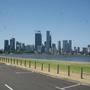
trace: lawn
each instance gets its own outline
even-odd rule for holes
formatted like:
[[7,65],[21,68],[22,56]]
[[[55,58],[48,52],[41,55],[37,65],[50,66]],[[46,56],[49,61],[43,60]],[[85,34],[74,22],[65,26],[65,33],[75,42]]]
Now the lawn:
[[[70,66],[70,70],[71,72],[80,73],[81,67],[83,67],[84,74],[85,73],[90,74],[90,62],[79,62],[67,61],[59,60],[61,61],[52,60],[48,60],[42,59],[44,60],[40,59],[35,60],[37,59],[32,59],[18,58],[12,58],[12,62],[16,61],[15,62],[16,65],[17,63],[17,59],[18,61],[19,66],[20,64],[25,65],[25,63],[27,67],[29,64],[29,60],[31,65],[31,66],[35,66],[35,62],[36,62],[36,66],[39,67],[41,67],[43,63],[43,68],[48,68],[48,67],[50,63],[50,68],[54,70],[56,70],[57,69],[57,65],[59,65],[60,70],[65,71],[69,70],[68,69],[68,64]],[[11,58],[8,58],[8,59],[11,64]]]

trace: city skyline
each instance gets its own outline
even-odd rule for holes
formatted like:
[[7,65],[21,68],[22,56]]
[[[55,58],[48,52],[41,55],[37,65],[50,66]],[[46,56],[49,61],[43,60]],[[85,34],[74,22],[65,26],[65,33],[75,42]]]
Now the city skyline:
[[[42,35],[41,31],[36,31],[34,34],[34,42],[36,43],[32,44],[29,44],[31,43],[27,44],[18,40],[15,40],[17,39],[13,37],[9,39],[5,39],[4,42],[4,46],[3,46],[5,50],[5,47],[7,51],[9,45],[9,48],[12,48],[14,50],[18,48],[19,49],[21,45],[22,47],[23,45],[26,46],[34,46],[34,49],[37,51],[44,47],[45,48],[47,49],[44,51],[48,53],[50,48],[54,47],[52,46],[54,45],[57,50],[62,50],[63,48],[63,52],[65,48],[65,52],[68,52],[68,49],[70,53],[72,51],[79,48],[81,52],[83,49],[83,48],[87,48],[90,47],[90,44],[86,45],[85,47],[77,46],[73,45],[73,41],[71,40],[64,40],[60,41],[62,40],[57,41],[57,43],[53,42],[52,41],[51,31],[48,31],[47,29],[46,34],[46,40],[44,41],[42,41],[43,36]],[[20,46],[18,46],[19,44]]]
[[90,55],[90,45],[87,46],[82,48],[82,49],[81,51],[81,47],[76,47],[75,45],[73,49],[72,46],[72,42],[73,44],[72,40],[64,40],[61,42],[62,41],[58,41],[58,44],[53,43],[52,41],[52,37],[50,33],[51,33],[50,31],[46,31],[46,42],[45,40],[43,44],[42,41],[42,35],[40,31],[37,31],[35,34],[35,39],[34,37],[35,43],[34,45],[28,44],[30,45],[26,45],[25,43],[20,42],[16,40],[14,39],[16,38],[12,38],[9,40],[4,40],[4,50],[2,52],[4,51],[4,53],[9,53],[7,54],[12,53],[41,53],[39,54],[43,53],[46,54],[44,53],[49,54],[53,54],[62,55],[60,54],[67,55]]
[[37,30],[40,30],[43,36],[42,41],[45,41],[46,39],[46,33],[44,33],[48,30],[51,31],[52,41],[53,42],[57,44],[58,41],[67,40],[72,40],[73,42],[73,46],[75,46],[86,47],[89,43],[90,45],[89,33],[90,35],[90,0],[36,0],[0,0],[0,48],[3,48],[4,44],[4,40],[9,39],[13,37],[15,37],[15,39],[21,42],[23,42],[27,44],[35,44],[34,41],[34,35]]
[[[54,37],[51,35],[51,31],[49,31],[48,30],[45,32],[46,35],[45,36],[46,36],[46,39],[43,41],[43,35],[42,35],[42,32],[40,30],[39,31],[37,31],[34,33],[34,38],[33,39],[34,40],[34,43],[32,44],[32,43],[29,43],[27,44],[28,43],[22,42],[16,39],[15,37],[11,37],[11,38],[3,40],[3,48],[2,49],[4,49],[4,46],[5,44],[4,43],[6,41],[7,44],[7,40],[15,39],[16,42],[19,42],[26,45],[34,45],[36,49],[39,44],[40,47],[41,45],[45,45],[45,42],[47,42],[48,41],[48,44],[50,44],[50,46],[48,46],[46,45],[46,47],[49,47],[50,48],[52,46],[52,44],[55,44],[56,45],[56,47],[58,49],[58,42],[60,42],[61,45],[61,48],[63,48],[63,43],[65,41],[67,44],[68,42],[71,43],[73,51],[75,47],[80,47],[80,50],[82,50],[82,48],[84,48],[84,47],[88,47],[88,45],[90,45],[90,44],[88,44],[86,46],[83,46],[81,47],[81,46],[75,46],[73,40],[71,40],[70,39],[68,40],[68,39],[65,39],[65,40],[60,40],[55,43],[55,42],[53,42],[52,37]],[[15,48],[16,48],[16,45],[15,45]],[[10,42],[8,42],[10,44]],[[47,37],[47,36],[49,36]],[[51,38],[49,39],[49,38]],[[15,43],[16,44],[16,43]],[[37,46],[36,46],[37,45]]]

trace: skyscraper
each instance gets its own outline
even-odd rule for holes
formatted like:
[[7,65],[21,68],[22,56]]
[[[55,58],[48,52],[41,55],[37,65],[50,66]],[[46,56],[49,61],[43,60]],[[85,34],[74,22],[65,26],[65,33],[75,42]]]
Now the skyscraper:
[[67,53],[68,51],[68,41],[67,40],[63,40],[63,53]]
[[52,44],[51,39],[50,31],[46,31],[46,52],[49,52],[50,47],[51,49],[51,42]]
[[8,40],[4,40],[4,51],[7,52],[9,51],[9,41]]
[[13,39],[10,39],[10,50],[11,52],[15,51],[15,38],[11,38]]
[[68,42],[69,46],[69,52],[72,52],[72,40],[69,40],[69,44]]
[[40,31],[37,31],[35,34],[35,48],[37,51],[39,47],[40,48],[42,45],[42,36]]
[[61,41],[58,41],[58,53],[61,54]]
[[72,49],[72,41],[71,40],[67,41],[69,40],[63,40],[63,52],[66,53],[71,53]]

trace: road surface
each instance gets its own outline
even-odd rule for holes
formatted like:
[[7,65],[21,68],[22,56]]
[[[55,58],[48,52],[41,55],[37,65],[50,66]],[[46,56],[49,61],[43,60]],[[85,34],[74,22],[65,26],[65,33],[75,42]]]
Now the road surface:
[[0,64],[0,90],[90,90],[90,86],[88,85],[83,85],[79,83],[76,83],[69,81],[56,78],[48,77],[50,76],[40,74],[35,72],[26,70],[16,67],[15,67],[1,63]]

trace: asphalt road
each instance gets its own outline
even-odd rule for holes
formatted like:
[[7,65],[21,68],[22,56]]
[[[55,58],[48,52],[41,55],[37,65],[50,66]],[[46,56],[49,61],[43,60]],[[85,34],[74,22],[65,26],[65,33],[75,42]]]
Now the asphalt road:
[[15,67],[10,66],[5,64],[0,63],[0,90],[90,90],[90,86],[88,85],[81,85],[80,83],[76,83],[69,81],[64,80],[56,78],[48,77],[50,76],[40,74],[35,72],[25,70]]

